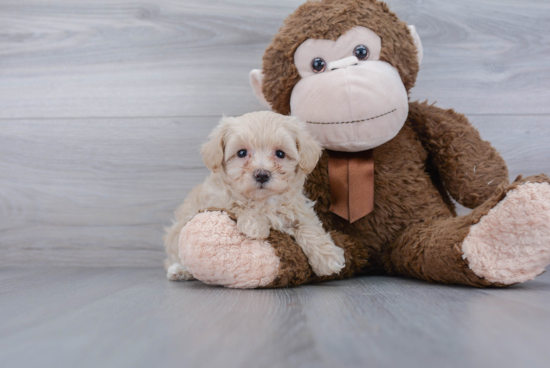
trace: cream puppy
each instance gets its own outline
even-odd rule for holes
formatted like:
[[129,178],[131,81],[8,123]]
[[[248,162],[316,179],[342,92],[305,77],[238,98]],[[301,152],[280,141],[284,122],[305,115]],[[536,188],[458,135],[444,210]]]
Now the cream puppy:
[[210,139],[201,149],[204,162],[211,172],[205,182],[194,188],[184,202],[175,213],[176,219],[172,227],[168,228],[165,240],[167,277],[171,280],[188,280],[193,278],[179,259],[178,250],[179,233],[185,225],[195,214],[210,208],[220,208],[234,213],[237,218],[237,228],[246,236],[256,239],[268,238],[271,229],[278,230],[293,236],[306,255],[315,274],[321,276],[340,272],[345,263],[343,250],[335,245],[329,235],[324,230],[313,208],[314,203],[305,196],[303,188],[306,177],[315,167],[322,151],[321,146],[309,136],[302,124],[294,118],[266,111],[246,114],[240,117],[224,117],[211,134]]

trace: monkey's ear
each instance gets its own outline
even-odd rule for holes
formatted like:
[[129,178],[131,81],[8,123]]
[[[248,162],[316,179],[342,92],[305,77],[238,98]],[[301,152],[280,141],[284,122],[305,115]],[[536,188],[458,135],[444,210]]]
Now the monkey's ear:
[[315,140],[305,131],[305,127],[301,127],[304,129],[299,130],[297,136],[297,145],[300,157],[299,161],[299,165],[306,175],[312,172],[316,166],[319,159],[322,153],[322,148],[320,144]]
[[203,160],[206,166],[210,171],[214,172],[218,171],[221,167],[223,162],[224,156],[224,143],[225,135],[228,130],[228,122],[226,117],[224,116],[220,122],[220,123],[212,132],[209,136],[209,141],[204,144],[201,148],[201,155],[203,156]]
[[414,25],[408,25],[408,27],[412,37],[413,37],[414,43],[417,49],[417,55],[419,67],[421,65],[423,57],[423,49],[421,41],[419,36]]
[[262,89],[263,74],[261,70],[257,69],[253,69],[249,75],[249,80],[255,95],[261,104],[269,110],[272,110],[270,105],[265,98],[263,94]]

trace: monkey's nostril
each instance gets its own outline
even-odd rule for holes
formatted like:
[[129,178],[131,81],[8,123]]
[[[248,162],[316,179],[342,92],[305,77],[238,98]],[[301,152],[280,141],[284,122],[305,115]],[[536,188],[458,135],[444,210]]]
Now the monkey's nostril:
[[269,181],[271,174],[269,171],[263,170],[258,170],[254,171],[254,177],[256,181],[262,184],[268,181]]

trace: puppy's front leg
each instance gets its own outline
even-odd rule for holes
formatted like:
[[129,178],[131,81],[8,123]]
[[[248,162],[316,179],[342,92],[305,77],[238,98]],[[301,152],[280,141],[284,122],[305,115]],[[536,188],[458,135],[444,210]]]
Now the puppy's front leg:
[[322,227],[320,222],[307,222],[299,225],[296,230],[295,237],[297,244],[301,247],[308,259],[308,262],[312,268],[313,272],[318,276],[325,276],[340,272],[345,266],[344,250],[334,244],[329,234],[326,233]]
[[239,231],[248,237],[254,239],[265,239],[269,236],[271,227],[269,222],[266,217],[260,216],[256,213],[248,212],[243,212],[238,215],[237,222],[237,227]]

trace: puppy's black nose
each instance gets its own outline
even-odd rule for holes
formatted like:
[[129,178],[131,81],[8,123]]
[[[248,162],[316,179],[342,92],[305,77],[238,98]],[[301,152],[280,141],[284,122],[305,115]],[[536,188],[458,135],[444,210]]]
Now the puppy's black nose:
[[254,177],[256,181],[263,184],[264,183],[268,181],[269,181],[271,174],[269,171],[263,170],[257,170],[255,171],[254,172]]

